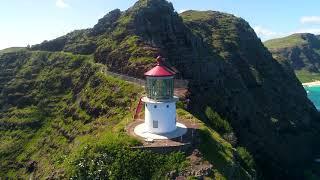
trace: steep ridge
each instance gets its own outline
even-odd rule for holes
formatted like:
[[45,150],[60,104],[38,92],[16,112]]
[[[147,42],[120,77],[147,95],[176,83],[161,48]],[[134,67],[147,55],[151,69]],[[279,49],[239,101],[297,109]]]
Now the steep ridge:
[[[319,115],[312,103],[309,101],[303,88],[289,67],[283,68],[263,45],[247,22],[242,19],[228,14],[210,11],[205,12],[193,11],[188,11],[178,15],[174,10],[171,3],[161,0],[140,0],[134,6],[123,12],[116,10],[110,13],[99,21],[98,25],[75,38],[75,45],[83,35],[97,46],[94,52],[95,61],[106,64],[110,70],[142,78],[143,72],[154,64],[153,58],[159,54],[167,57],[167,64],[174,67],[179,73],[178,77],[190,80],[188,108],[207,123],[211,123],[205,112],[208,107],[215,110],[222,116],[228,119],[241,145],[245,145],[255,157],[263,175],[268,178],[301,178],[304,170],[319,148],[318,140],[319,136]],[[55,43],[58,39],[34,46],[32,49],[55,51],[61,50],[76,53],[83,53],[66,48],[66,44],[73,44],[73,40],[63,37],[65,43],[55,47]],[[55,48],[44,48],[53,45]]]
[[[194,89],[196,95],[194,99],[201,100],[196,105],[208,103],[230,120],[238,135],[241,142],[245,144],[256,157],[258,162],[264,170],[272,169],[273,173],[279,173],[272,178],[291,175],[288,175],[301,167],[297,166],[298,162],[302,163],[312,152],[312,136],[318,134],[316,129],[312,124],[318,124],[317,115],[313,106],[306,97],[306,94],[296,78],[291,71],[283,69],[279,63],[273,59],[271,55],[259,40],[250,26],[243,20],[234,16],[222,13],[209,11],[209,12],[188,11],[181,15],[188,27],[198,34],[207,42],[212,45],[216,52],[223,58],[230,70],[223,71],[223,79],[219,80],[217,75],[213,78],[216,85],[212,84],[210,88],[199,93],[199,89]],[[228,74],[237,80],[232,81],[230,77],[228,79]],[[297,147],[301,142],[305,147]],[[235,71],[235,75],[230,74]],[[291,173],[286,175],[286,171]],[[307,129],[311,131],[304,131]],[[311,141],[306,142],[307,139]]]
[[303,81],[312,81],[314,77],[314,79],[319,79],[320,73],[320,37],[313,34],[305,33],[295,34],[282,38],[269,40],[263,43],[272,53],[274,57],[281,62],[288,62],[291,66],[296,72],[298,77]]

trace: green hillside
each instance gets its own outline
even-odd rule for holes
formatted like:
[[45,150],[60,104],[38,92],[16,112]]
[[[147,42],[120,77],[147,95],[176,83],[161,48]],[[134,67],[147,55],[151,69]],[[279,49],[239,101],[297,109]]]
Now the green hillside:
[[[161,177],[173,170],[181,171],[188,166],[186,155],[179,153],[164,155],[147,152],[133,151],[128,147],[141,144],[138,140],[127,136],[124,130],[126,123],[132,121],[132,115],[133,109],[144,89],[106,75],[99,70],[104,66],[94,63],[91,56],[75,55],[67,53],[40,52],[18,52],[7,53],[0,56],[1,75],[0,130],[1,143],[0,148],[0,177],[17,178],[68,178],[72,177],[89,179],[94,178],[127,178],[148,179],[152,177]],[[240,166],[234,167],[236,151],[215,132],[203,124],[204,134],[200,137],[205,138],[206,146],[200,147],[211,162],[217,164],[214,169],[217,176],[226,177],[235,176],[228,169],[236,169],[244,173],[236,176],[247,177],[245,169]],[[189,113],[183,110],[178,110],[181,117],[186,116],[193,118]]]
[[310,81],[320,80],[320,39],[318,36],[311,34],[294,34],[287,37],[276,39],[269,40],[263,43],[272,53],[275,58],[280,61],[284,61],[288,62],[293,69],[294,69],[297,76],[301,82],[312,82]]
[[27,48],[21,47],[10,47],[12,48],[8,48],[0,50],[0,54],[8,53],[12,52],[21,51],[25,50]]
[[308,41],[302,38],[301,34],[294,34],[292,35],[287,37],[276,39],[269,40],[265,42],[264,43],[265,46],[270,49],[274,49],[287,48],[297,46],[305,45],[309,42]]
[[[1,71],[1,121],[1,145],[0,149],[1,167],[1,177],[24,177],[33,172],[27,164],[31,161],[36,162],[35,177],[46,177],[53,172],[57,173],[70,154],[92,140],[93,136],[98,143],[108,136],[115,136],[110,133],[113,126],[130,117],[129,108],[137,96],[139,88],[106,76],[99,72],[100,66],[92,63],[92,58],[88,56],[79,56],[62,53],[30,52],[19,52],[1,55],[0,64],[5,67]],[[111,89],[118,89],[117,92]]]

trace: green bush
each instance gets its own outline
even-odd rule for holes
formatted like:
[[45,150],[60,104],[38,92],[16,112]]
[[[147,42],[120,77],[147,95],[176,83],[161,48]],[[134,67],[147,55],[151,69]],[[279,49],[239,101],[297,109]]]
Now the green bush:
[[295,72],[295,73],[297,77],[300,81],[300,82],[304,83],[309,82],[320,80],[320,73],[315,73],[309,72],[305,70],[298,70],[296,71]]
[[177,108],[185,109],[186,107],[186,106],[185,102],[181,101],[178,101],[176,104]]
[[133,150],[128,147],[114,142],[110,144],[101,146],[90,145],[92,146],[85,146],[82,150],[79,157],[71,163],[73,168],[73,175],[72,179],[148,179],[164,177],[169,171],[180,171],[184,166],[186,159],[184,153],[174,153],[167,155],[156,154],[149,151]]
[[237,147],[237,151],[242,161],[242,165],[247,171],[252,173],[253,171],[254,173],[255,166],[255,162],[252,156],[246,149],[247,148],[241,147]]
[[228,133],[232,132],[232,128],[227,120],[221,118],[221,116],[210,108],[208,105],[205,110],[205,114],[209,122],[208,122],[212,128],[220,133]]

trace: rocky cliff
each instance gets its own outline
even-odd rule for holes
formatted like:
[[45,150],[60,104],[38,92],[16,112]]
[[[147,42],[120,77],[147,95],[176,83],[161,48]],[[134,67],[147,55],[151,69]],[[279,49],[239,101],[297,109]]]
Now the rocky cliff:
[[247,147],[254,156],[263,177],[275,179],[303,177],[303,171],[312,160],[319,147],[319,115],[312,103],[309,101],[303,88],[290,67],[285,68],[273,58],[270,52],[265,48],[248,23],[244,20],[229,14],[211,11],[202,12],[196,11],[188,11],[179,15],[174,9],[171,3],[164,0],[140,0],[134,6],[123,12],[114,10],[100,20],[94,28],[86,30],[76,31],[55,40],[43,43],[32,47],[33,50],[62,51],[84,54],[94,53],[95,61],[106,64],[110,70],[142,78],[144,72],[154,64],[154,57],[160,54],[167,58],[166,63],[178,70],[178,77],[190,80],[188,109],[208,124],[212,123],[205,112],[208,107],[214,110],[227,119],[238,139],[238,144]]
[[[195,98],[199,103],[194,104],[208,104],[212,106],[228,118],[235,129],[241,142],[250,148],[263,169],[274,169],[271,171],[279,173],[278,177],[287,173],[294,169],[298,169],[297,162],[302,162],[304,158],[312,154],[310,147],[312,147],[312,136],[317,130],[313,127],[313,123],[318,124],[317,115],[312,104],[307,100],[305,92],[291,70],[285,69],[273,58],[257,37],[247,22],[240,18],[230,15],[217,12],[205,12],[189,11],[182,14],[185,24],[197,34],[206,42],[211,45],[217,54],[219,54],[224,63],[220,71],[216,70],[216,74],[214,74],[213,68],[203,75],[213,78],[209,81],[201,81],[207,83],[208,89],[193,88]],[[310,140],[309,148],[303,147],[298,148],[298,144],[302,143],[305,138]],[[193,106],[199,111],[199,106]],[[306,133],[305,128],[311,130]],[[300,104],[305,104],[305,107],[301,107]]]

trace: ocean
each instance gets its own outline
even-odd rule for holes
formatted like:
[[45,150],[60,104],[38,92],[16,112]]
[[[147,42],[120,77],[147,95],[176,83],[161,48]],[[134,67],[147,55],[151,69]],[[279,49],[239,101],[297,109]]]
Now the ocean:
[[320,86],[306,86],[304,87],[307,93],[309,98],[314,104],[319,111],[320,111]]

